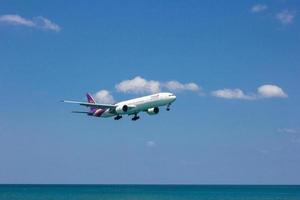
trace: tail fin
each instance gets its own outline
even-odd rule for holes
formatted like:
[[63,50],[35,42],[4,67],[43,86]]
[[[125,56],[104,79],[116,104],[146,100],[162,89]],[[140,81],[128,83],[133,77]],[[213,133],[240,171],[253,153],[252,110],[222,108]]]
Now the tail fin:
[[91,94],[87,93],[86,95],[88,103],[96,103],[94,99]]
[[[87,93],[86,95],[88,103],[92,103],[95,104],[96,102],[92,96],[91,94]],[[94,113],[98,110],[95,108],[90,108],[90,112],[93,113]]]

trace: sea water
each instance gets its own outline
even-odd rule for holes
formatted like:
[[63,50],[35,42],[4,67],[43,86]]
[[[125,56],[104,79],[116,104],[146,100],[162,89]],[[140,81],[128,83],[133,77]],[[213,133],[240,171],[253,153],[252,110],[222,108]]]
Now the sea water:
[[94,200],[171,200],[242,200],[300,200],[300,186],[273,186],[237,185],[0,185],[0,200],[36,200],[40,199],[47,200]]

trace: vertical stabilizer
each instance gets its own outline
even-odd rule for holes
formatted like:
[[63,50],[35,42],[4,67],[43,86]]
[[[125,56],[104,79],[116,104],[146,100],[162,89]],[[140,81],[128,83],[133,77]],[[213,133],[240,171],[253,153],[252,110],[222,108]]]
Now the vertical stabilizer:
[[[88,103],[92,103],[95,104],[96,103],[94,99],[91,94],[87,93],[86,95]],[[96,108],[90,108],[91,113],[94,113],[98,110]]]
[[88,103],[96,103],[94,99],[91,94],[87,93],[86,95]]

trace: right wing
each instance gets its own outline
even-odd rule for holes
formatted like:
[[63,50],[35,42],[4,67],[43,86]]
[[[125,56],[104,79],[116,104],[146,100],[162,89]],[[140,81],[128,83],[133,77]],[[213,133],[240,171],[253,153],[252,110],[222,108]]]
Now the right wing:
[[118,106],[115,105],[109,104],[102,104],[94,103],[82,102],[74,101],[64,100],[61,102],[70,103],[77,104],[88,107],[93,108],[109,109],[114,109]]

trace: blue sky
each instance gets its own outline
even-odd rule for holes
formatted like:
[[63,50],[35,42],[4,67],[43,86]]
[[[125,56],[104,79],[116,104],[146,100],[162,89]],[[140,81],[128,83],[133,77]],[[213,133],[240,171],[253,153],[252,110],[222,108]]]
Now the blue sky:
[[[0,107],[0,183],[160,183],[221,184],[300,184],[300,125],[299,89],[300,63],[299,0],[243,1],[232,3],[225,1],[191,1],[182,1],[71,1],[0,1],[0,91],[2,95]],[[85,100],[85,92],[91,92],[100,101],[122,100],[148,94],[157,91],[171,91],[178,95],[170,113],[162,109],[158,116],[141,115],[141,120],[132,122],[128,116],[119,121],[70,114],[70,111],[84,109],[77,106],[59,103],[62,99]]]

